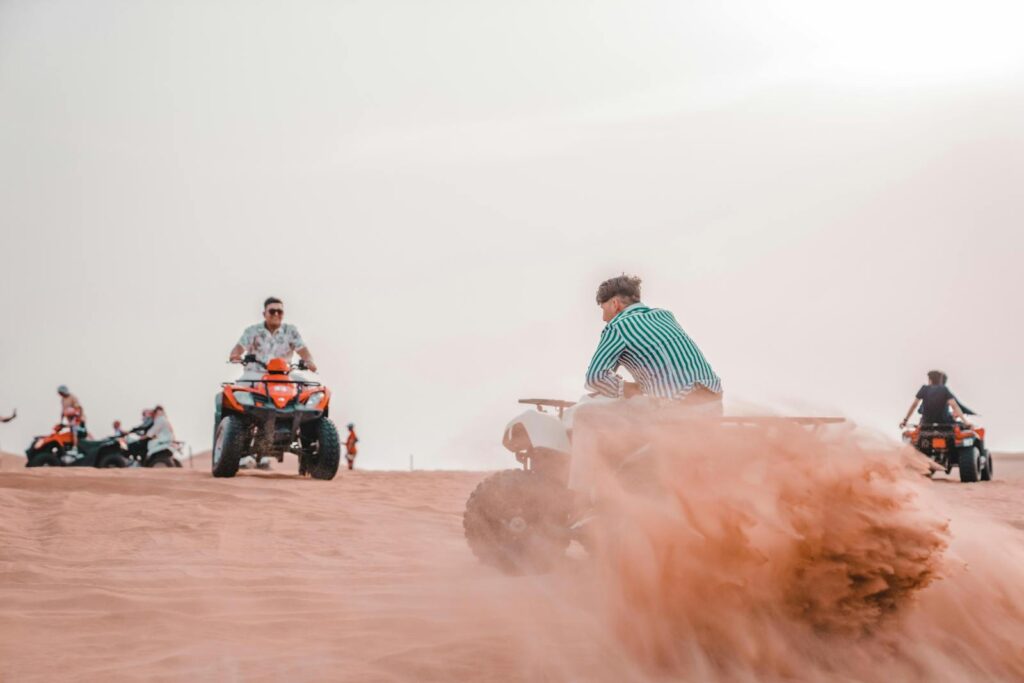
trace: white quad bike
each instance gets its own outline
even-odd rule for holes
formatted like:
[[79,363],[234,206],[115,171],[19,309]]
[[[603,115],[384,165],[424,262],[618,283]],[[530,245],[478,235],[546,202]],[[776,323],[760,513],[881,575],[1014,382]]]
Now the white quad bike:
[[[504,447],[513,453],[522,468],[497,472],[483,480],[470,495],[463,516],[464,533],[470,548],[480,561],[511,574],[545,572],[557,563],[574,539],[587,547],[587,526],[574,518],[574,494],[567,488],[571,451],[571,435],[575,407],[586,403],[609,402],[616,399],[588,396],[578,403],[552,399],[521,399],[518,403],[536,406],[536,410],[528,410],[516,416],[506,426],[502,441]],[[724,425],[751,426],[782,422],[816,426],[845,422],[841,417],[722,417],[714,419]],[[620,471],[628,467],[643,467],[647,447],[642,447],[622,460]]]
[[152,467],[181,468],[184,457],[183,451],[184,443],[174,440],[170,434],[162,434],[152,438],[147,438],[137,430],[132,430],[124,438],[132,466],[145,467]]

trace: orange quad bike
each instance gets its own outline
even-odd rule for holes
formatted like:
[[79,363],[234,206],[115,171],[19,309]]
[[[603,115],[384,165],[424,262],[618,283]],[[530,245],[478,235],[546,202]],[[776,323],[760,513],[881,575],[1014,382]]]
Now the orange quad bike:
[[283,358],[275,358],[264,364],[248,354],[241,363],[262,366],[266,372],[258,379],[246,379],[224,384],[215,404],[215,424],[211,462],[213,477],[233,477],[237,473],[241,459],[247,456],[257,458],[274,458],[282,463],[285,452],[295,453],[299,459],[299,475],[311,475],[314,479],[331,480],[337,473],[341,456],[341,441],[335,426],[328,416],[331,391],[319,383],[291,378],[290,371],[308,369],[303,361],[293,365]]
[[78,439],[79,456],[75,456],[67,453],[71,448],[73,443],[72,426],[60,422],[49,435],[35,437],[26,452],[26,467],[37,467],[83,466],[87,467],[110,468],[115,467],[120,468],[127,467],[131,464],[127,456],[127,451],[123,440],[115,436],[99,440]]
[[985,445],[985,429],[978,427],[968,429],[959,423],[937,424],[929,424],[914,425],[902,432],[903,440],[944,468],[947,476],[954,467],[958,468],[961,482],[969,483],[992,480],[993,475],[993,465],[992,456]]

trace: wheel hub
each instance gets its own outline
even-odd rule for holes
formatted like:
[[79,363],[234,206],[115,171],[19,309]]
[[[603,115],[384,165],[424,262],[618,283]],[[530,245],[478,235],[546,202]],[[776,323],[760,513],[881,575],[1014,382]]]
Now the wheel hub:
[[515,534],[521,534],[527,530],[528,525],[525,519],[520,516],[515,516],[508,521],[507,526],[510,531]]

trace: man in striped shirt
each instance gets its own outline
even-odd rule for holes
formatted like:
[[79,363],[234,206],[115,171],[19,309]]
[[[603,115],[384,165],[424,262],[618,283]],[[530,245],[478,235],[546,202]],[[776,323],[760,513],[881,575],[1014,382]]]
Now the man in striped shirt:
[[[636,399],[625,402],[603,403],[581,406],[573,417],[573,454],[569,485],[574,491],[589,494],[593,485],[595,464],[598,460],[626,456],[615,452],[628,448],[639,420],[662,422],[699,416],[720,416],[722,412],[722,390],[721,381],[697,346],[681,327],[671,312],[646,306],[640,300],[640,278],[623,275],[603,282],[596,293],[606,324],[586,375],[586,387],[590,391],[612,399]],[[629,371],[635,381],[627,382],[615,372],[622,366]]]
[[[643,395],[674,400],[693,398],[720,401],[722,389],[720,381],[697,346],[680,326],[671,312],[645,306],[640,300],[640,278],[623,275],[606,281],[598,287],[597,300],[607,324],[602,333],[600,342],[587,371],[586,384],[588,390],[613,398]],[[637,382],[626,382],[614,372],[621,366],[628,370]]]

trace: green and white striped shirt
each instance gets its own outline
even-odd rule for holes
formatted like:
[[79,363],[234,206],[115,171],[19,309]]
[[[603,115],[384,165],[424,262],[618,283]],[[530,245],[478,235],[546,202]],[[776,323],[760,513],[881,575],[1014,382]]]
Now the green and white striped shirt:
[[722,393],[721,381],[696,345],[680,326],[671,312],[636,303],[623,310],[605,326],[597,349],[587,371],[586,389],[611,397],[621,397],[623,393],[623,379],[614,372],[623,365],[640,385],[642,392],[646,395],[670,399],[681,398],[693,391],[695,385],[700,385],[715,393]]

